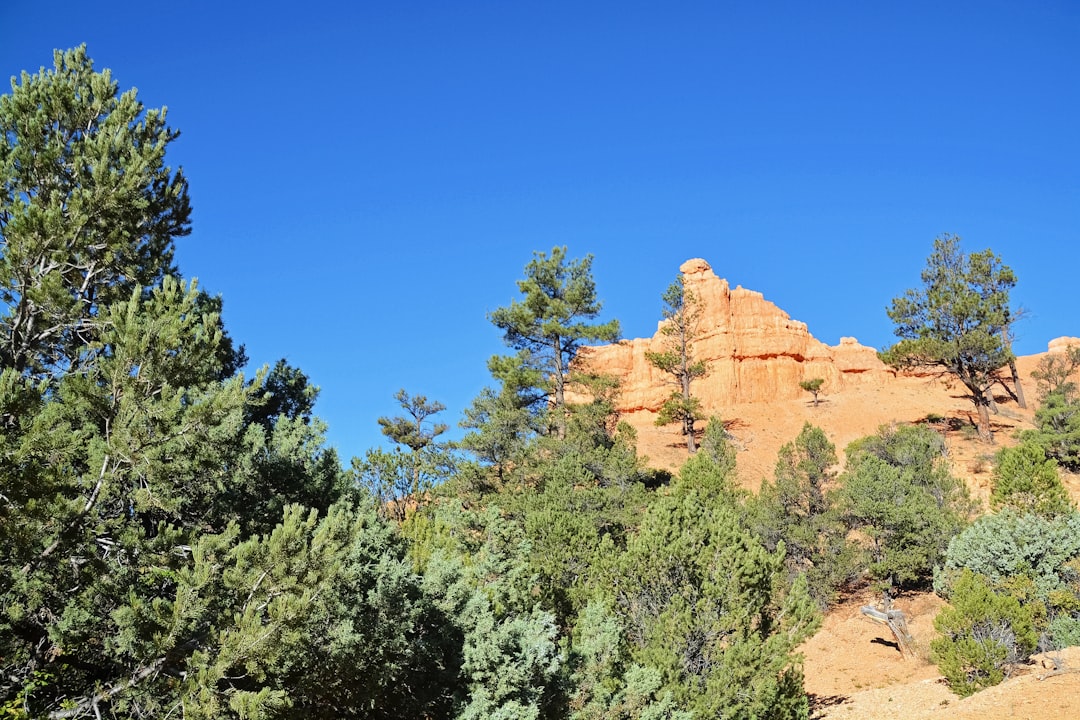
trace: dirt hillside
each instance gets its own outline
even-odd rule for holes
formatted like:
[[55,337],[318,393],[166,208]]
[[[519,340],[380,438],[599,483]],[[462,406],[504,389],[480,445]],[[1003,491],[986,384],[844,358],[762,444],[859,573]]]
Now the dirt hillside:
[[931,593],[902,597],[894,604],[904,612],[923,657],[903,658],[887,629],[863,616],[858,608],[875,600],[870,594],[852,598],[830,611],[819,633],[804,644],[806,687],[812,701],[812,717],[821,720],[982,720],[990,718],[1014,718],[1020,720],[1053,720],[1080,717],[1080,648],[1070,648],[1056,654],[1037,656],[1030,665],[1020,669],[1002,684],[962,699],[953,694],[927,657],[929,644],[934,637],[933,618],[945,603]]
[[[881,364],[873,350],[848,337],[833,348],[814,339],[808,328],[753,291],[730,287],[702,260],[690,260],[682,268],[685,286],[702,302],[701,330],[694,357],[708,361],[709,374],[694,385],[707,413],[721,417],[736,444],[740,479],[747,488],[757,491],[763,478],[771,478],[779,447],[795,438],[806,421],[821,427],[835,445],[842,463],[846,445],[888,423],[924,423],[943,434],[954,474],[965,479],[975,496],[985,501],[989,494],[993,454],[1001,447],[1015,444],[1018,431],[1032,427],[1037,394],[1032,374],[1043,354],[1023,357],[1016,361],[1029,405],[1025,410],[1002,388],[996,396],[999,412],[991,417],[996,446],[979,442],[974,427],[974,409],[961,386],[933,375],[896,373]],[[950,691],[928,658],[934,618],[944,602],[931,593],[898,598],[897,607],[906,613],[922,658],[903,658],[887,629],[863,616],[858,609],[876,599],[866,594],[848,599],[828,613],[820,632],[804,644],[806,687],[812,698],[814,718],[836,720],[1017,718],[1035,720],[1080,717],[1080,648],[1071,648],[1054,658],[1066,672],[1049,673],[1051,659],[1041,658],[1000,685],[961,700]],[[671,390],[666,378],[646,361],[645,352],[665,350],[662,324],[655,336],[589,350],[582,359],[591,369],[617,376],[622,385],[621,417],[637,429],[639,450],[653,466],[676,470],[688,456],[678,426],[655,427],[657,410]],[[823,378],[824,386],[818,404],[798,387],[801,379]],[[1080,475],[1064,473],[1062,478],[1074,499],[1080,502]],[[1073,339],[1051,341],[1052,351]]]

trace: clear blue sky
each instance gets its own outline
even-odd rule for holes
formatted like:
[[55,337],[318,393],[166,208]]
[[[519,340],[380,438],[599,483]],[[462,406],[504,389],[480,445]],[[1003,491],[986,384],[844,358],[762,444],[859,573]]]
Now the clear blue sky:
[[168,106],[170,123],[183,133],[169,156],[191,179],[194,232],[177,246],[182,271],[225,299],[225,321],[257,366],[286,357],[323,388],[318,408],[345,460],[381,442],[375,417],[395,411],[392,395],[400,386],[445,402],[450,424],[488,380],[485,359],[504,348],[485,314],[516,297],[516,282],[532,252],[566,244],[574,257],[591,253],[606,316],[620,319],[626,338],[653,334],[662,293],[686,258],[703,257],[729,282],[761,291],[830,345],[846,334],[877,348],[893,341],[885,306],[906,288],[916,284],[935,235],[956,232],[968,251],[992,247],[1019,274],[1013,301],[1031,312],[1018,329],[1018,353],[1041,352],[1052,337],[1080,334],[1080,5],[1075,0],[871,3],[865,2],[322,2],[51,2],[0,0],[0,76],[52,65],[52,50],[86,43],[99,68],[111,68],[122,89],[135,86],[147,107]]

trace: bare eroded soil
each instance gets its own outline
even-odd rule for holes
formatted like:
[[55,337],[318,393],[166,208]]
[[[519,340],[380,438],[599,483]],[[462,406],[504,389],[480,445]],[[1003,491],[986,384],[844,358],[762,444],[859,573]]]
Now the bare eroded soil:
[[[904,611],[923,657],[904,659],[886,627],[863,616],[858,609],[877,600],[869,593],[847,599],[828,614],[819,633],[804,644],[806,686],[813,699],[813,717],[821,720],[919,719],[970,720],[993,718],[1048,720],[1080,717],[1080,648],[1070,648],[1057,658],[1068,670],[1050,675],[1045,657],[1001,684],[962,700],[951,692],[928,657],[934,617],[945,603],[930,593],[899,598],[895,606]],[[950,386],[930,376],[900,376],[890,383],[860,386],[832,396],[824,396],[815,408],[811,399],[737,405],[722,410],[722,416],[737,445],[740,476],[744,486],[756,491],[762,478],[771,478],[778,449],[795,437],[807,420],[823,429],[836,446],[842,463],[844,447],[855,439],[872,433],[881,425],[896,422],[926,422],[945,437],[954,474],[966,479],[973,494],[985,501],[989,494],[993,453],[1002,446],[1014,445],[1017,431],[1031,427],[1037,392],[1030,374],[1042,355],[1019,358],[1018,364],[1028,396],[1029,409],[1022,409],[1002,391],[998,395],[1000,413],[991,417],[998,446],[987,446],[976,439],[973,408],[960,386]],[[687,458],[683,440],[673,428],[654,428],[649,412],[627,418],[639,429],[639,450],[650,458],[650,464],[675,469]],[[1062,474],[1073,498],[1080,501],[1080,475]]]
[[[1054,720],[1080,717],[1080,648],[1070,648],[1052,656],[1041,656],[1000,685],[962,699],[953,694],[928,658],[930,641],[934,636],[933,619],[944,603],[931,593],[900,598],[894,606],[904,611],[922,657],[903,658],[888,629],[860,614],[859,607],[875,600],[868,595],[849,599],[829,613],[820,632],[804,644],[806,687],[812,701],[812,717],[821,720],[921,720],[926,718],[945,720],[982,720],[988,718],[1013,718],[1029,720]],[[1054,671],[1055,663],[1065,671]]]

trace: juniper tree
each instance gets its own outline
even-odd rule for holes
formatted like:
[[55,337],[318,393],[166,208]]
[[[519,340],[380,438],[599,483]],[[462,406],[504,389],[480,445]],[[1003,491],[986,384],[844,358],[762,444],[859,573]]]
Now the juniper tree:
[[783,569],[783,548],[770,553],[743,527],[733,506],[681,480],[670,495],[659,498],[648,510],[638,533],[631,537],[611,582],[614,612],[625,629],[630,661],[658,672],[663,682],[656,696],[670,691],[678,709],[691,712],[694,717],[763,717],[793,719],[807,716],[806,694],[803,690],[801,660],[794,649],[816,629],[819,619],[801,578],[788,587]]
[[880,582],[886,592],[899,588],[928,584],[934,566],[940,564],[949,540],[961,530],[975,508],[963,482],[952,476],[946,463],[944,443],[936,432],[921,426],[884,426],[874,435],[855,441],[846,449],[847,463],[834,496],[830,499],[850,529],[857,530],[866,541],[866,563],[872,576]]
[[1002,449],[998,454],[992,480],[991,506],[996,510],[1007,506],[1021,512],[1027,512],[1050,517],[1074,512],[1074,507],[1058,474],[1056,460],[1047,458],[1042,448],[1029,441],[1013,448]]
[[1040,395],[1044,397],[1052,393],[1060,393],[1070,397],[1076,394],[1076,384],[1072,378],[1080,367],[1080,345],[1070,345],[1065,347],[1063,351],[1048,354],[1041,359],[1036,370],[1031,373],[1036,380]]
[[806,380],[800,382],[800,388],[812,394],[814,399],[813,402],[816,408],[818,405],[818,396],[824,381],[822,378],[815,378]]
[[810,594],[823,608],[833,600],[836,590],[853,574],[855,548],[847,542],[847,530],[833,506],[834,497],[835,467],[838,462],[834,447],[821,429],[807,422],[794,441],[783,446],[779,451],[772,482],[763,481],[759,495],[750,502],[753,527],[768,550],[774,550],[782,544],[786,550],[785,562],[790,578],[805,574]]
[[1046,395],[1035,413],[1036,430],[1022,432],[1023,440],[1033,442],[1041,447],[1047,456],[1056,460],[1063,466],[1075,471],[1080,469],[1080,397],[1070,396],[1066,393],[1054,392]]
[[1073,470],[1080,468],[1080,398],[1074,378],[1076,371],[1080,366],[1080,346],[1070,346],[1061,353],[1052,353],[1042,359],[1037,370],[1032,373],[1038,382],[1041,398],[1035,416],[1036,430],[1024,432],[1022,436],[1025,440],[1038,445],[1048,457]]
[[931,644],[932,656],[953,691],[964,698],[983,688],[998,684],[1017,666],[1025,662],[1036,646],[1038,635],[1035,631],[1031,609],[1023,606],[1013,595],[998,592],[984,577],[965,569],[957,580],[951,596],[951,606],[944,609],[934,620],[934,626],[940,635]]
[[536,597],[537,577],[529,570],[528,559],[533,551],[519,524],[492,506],[478,512],[451,501],[435,508],[434,517],[442,532],[423,564],[423,588],[432,605],[445,617],[456,653],[456,677],[448,684],[455,706],[453,714],[444,717],[536,720],[542,717],[551,717],[552,703],[559,689],[558,673],[565,659],[559,646],[557,620]]

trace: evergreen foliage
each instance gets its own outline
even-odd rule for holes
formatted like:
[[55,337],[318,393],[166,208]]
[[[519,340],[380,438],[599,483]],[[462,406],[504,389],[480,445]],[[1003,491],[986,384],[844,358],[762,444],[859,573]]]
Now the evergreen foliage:
[[540,381],[544,399],[550,399],[554,410],[554,422],[560,436],[565,435],[566,388],[572,362],[583,345],[592,342],[611,342],[618,338],[619,324],[614,320],[603,323],[589,322],[597,319],[603,304],[597,299],[595,283],[592,277],[592,255],[580,260],[568,260],[566,247],[554,247],[550,254],[537,252],[525,268],[525,278],[518,282],[518,288],[524,297],[490,313],[489,320],[503,331],[507,345],[525,354],[523,358],[527,367],[539,369],[543,376],[532,381]]
[[179,134],[167,126],[165,109],[144,109],[134,89],[121,93],[108,70],[96,73],[84,47],[54,53],[54,68],[13,79],[11,95],[0,96],[0,300],[5,308],[0,320],[0,365],[34,377],[56,377],[94,360],[100,311],[117,302],[127,301],[135,288],[152,288],[173,272],[173,239],[188,234],[190,210],[186,177],[165,164],[165,152]]
[[983,577],[965,569],[957,580],[951,600],[951,607],[942,610],[936,618],[934,624],[941,637],[933,641],[931,647],[934,658],[953,691],[962,696],[970,695],[980,689],[1000,683],[1015,665],[1025,661],[1036,645],[1037,638],[1030,613],[1011,595],[998,593]]
[[443,519],[443,528],[451,531],[450,537],[444,536],[424,567],[424,589],[436,608],[445,616],[459,648],[461,663],[458,675],[448,686],[454,694],[453,718],[499,718],[506,719],[550,717],[559,695],[559,673],[566,659],[559,647],[556,619],[532,593],[536,580],[526,564],[533,550],[527,540],[522,539],[519,526],[493,506],[479,514],[448,502],[439,511],[452,515]]
[[847,461],[835,498],[836,509],[849,528],[858,531],[865,539],[865,563],[871,574],[888,592],[895,588],[916,587],[928,584],[934,567],[941,563],[949,540],[965,526],[974,508],[964,483],[951,475],[945,462],[943,441],[935,431],[922,426],[884,426],[877,434],[854,442],[846,449]]
[[404,520],[410,507],[424,503],[428,494],[437,482],[451,476],[454,466],[454,459],[449,447],[434,440],[449,428],[445,423],[429,423],[428,419],[446,408],[441,402],[429,402],[423,395],[412,396],[402,388],[394,395],[406,415],[377,418],[384,434],[397,444],[409,448],[406,454],[398,448],[391,452],[378,449],[368,449],[363,459],[352,458],[352,474],[355,482],[366,489],[375,501],[380,513],[399,522]]
[[1068,395],[1076,393],[1076,385],[1073,378],[1080,367],[1080,345],[1073,345],[1065,348],[1063,352],[1048,354],[1041,359],[1036,370],[1031,373],[1036,380],[1040,392],[1043,396],[1053,393],[1062,393]]
[[406,416],[382,417],[378,418],[378,422],[382,429],[382,433],[396,443],[407,447],[414,453],[422,450],[433,442],[435,438],[444,433],[449,427],[443,423],[432,423],[427,426],[425,424],[428,418],[445,410],[445,405],[436,401],[430,402],[423,395],[411,396],[403,388],[395,394],[395,398],[405,412]]
[[882,354],[885,362],[897,367],[935,367],[959,380],[978,411],[980,436],[992,442],[989,420],[989,391],[998,380],[996,374],[1014,358],[1004,339],[1012,319],[1009,303],[1009,290],[1017,283],[1013,271],[989,250],[968,254],[962,253],[959,237],[947,234],[935,239],[933,251],[922,274],[923,288],[910,290],[892,301],[888,314],[896,326],[895,333],[902,340]]
[[1080,557],[1080,514],[1074,513],[1050,518],[1007,508],[1000,512],[981,517],[950,542],[942,569],[935,583],[936,590],[950,598],[953,580],[964,568],[985,577],[999,587],[1022,577],[1027,579],[1031,598],[1045,603],[1065,592],[1078,577],[1072,562]]
[[1036,411],[1035,420],[1038,430],[1025,433],[1023,437],[1039,445],[1047,456],[1055,459],[1062,465],[1074,471],[1080,470],[1080,397],[1073,397],[1060,393],[1051,393],[1045,397],[1041,405]]
[[507,506],[521,520],[525,536],[534,548],[527,565],[541,580],[539,594],[548,599],[561,623],[568,624],[572,618],[602,586],[605,555],[622,552],[629,536],[639,526],[641,508],[650,501],[640,478],[604,485],[598,483],[588,456],[569,452],[544,465],[536,491],[522,493],[507,500]]
[[[546,409],[537,404],[542,397],[536,390],[541,381],[541,373],[532,368],[532,356],[524,351],[517,356],[509,358],[497,356],[489,361],[489,368],[500,383],[499,389],[484,388],[465,411],[459,426],[469,431],[458,443],[459,447],[474,456],[481,466],[490,472],[478,472],[483,487],[498,486],[508,479],[509,473],[526,462],[530,439],[540,433],[546,425]],[[487,480],[482,480],[486,474],[492,476]]]
[[722,420],[717,417],[711,417],[703,435],[700,449],[684,463],[679,472],[679,477],[684,486],[696,488],[703,496],[734,505],[745,498],[745,494],[738,486],[736,472],[736,451],[731,442]]
[[814,400],[813,402],[815,407],[817,407],[819,403],[819,395],[821,388],[824,383],[824,379],[819,378],[805,380],[800,382],[800,388],[807,392],[810,392],[813,396]]
[[[242,717],[395,717],[395,707],[421,713],[438,704],[438,688],[408,688],[402,684],[415,675],[435,673],[443,658],[431,654],[427,612],[418,581],[404,557],[404,545],[391,529],[369,512],[335,505],[322,520],[317,513],[292,505],[270,535],[256,536],[229,547],[230,534],[199,540],[191,570],[181,573],[177,596],[184,603],[173,609],[172,623],[213,628],[191,659],[179,701],[186,716],[214,718],[231,711]],[[168,697],[161,687],[154,693]]]
[[671,377],[676,388],[660,408],[656,421],[658,427],[678,422],[686,439],[688,451],[692,455],[696,450],[695,425],[702,416],[701,401],[692,395],[692,384],[694,380],[704,377],[707,371],[706,362],[695,359],[693,345],[699,331],[701,309],[694,294],[685,288],[683,277],[679,275],[663,294],[662,324],[659,331],[664,339],[664,349],[660,351],[646,351],[645,356],[650,364]]
[[1075,509],[1058,475],[1057,464],[1053,459],[1047,459],[1042,449],[1033,443],[1027,442],[1013,448],[1007,448],[999,451],[993,476],[990,503],[994,509],[1009,507],[1021,513],[1028,512],[1049,517],[1070,513]]
[[576,692],[569,702],[571,720],[693,720],[693,713],[676,709],[672,691],[660,693],[663,678],[657,669],[631,663],[623,637],[624,631],[617,617],[602,601],[591,601],[582,613],[574,630],[570,656],[572,670],[571,685]]
[[311,385],[306,375],[299,369],[289,365],[285,359],[280,359],[264,377],[256,401],[249,414],[248,422],[256,422],[269,429],[283,419],[300,420],[305,423],[311,422],[314,405],[319,393],[319,388]]
[[1024,432],[1021,439],[1038,445],[1047,457],[1054,459],[1063,466],[1075,471],[1080,470],[1080,396],[1058,392],[1054,392],[1045,396],[1035,415],[1037,430]]
[[1063,615],[1054,618],[1049,624],[1047,634],[1049,635],[1052,648],[1062,648],[1080,646],[1080,617],[1073,615]]
[[945,563],[934,583],[937,590],[951,601],[952,610],[941,618],[943,637],[935,646],[939,664],[955,689],[962,695],[1001,681],[1012,665],[1024,660],[1036,645],[1046,650],[1076,643],[1080,626],[1080,515],[1075,512],[1046,516],[1007,507],[1000,512],[980,518],[950,543]]
[[1052,353],[1043,358],[1033,375],[1037,380],[1042,400],[1036,411],[1035,422],[1038,429],[1022,433],[1022,440],[1038,445],[1048,457],[1056,460],[1061,465],[1075,471],[1080,469],[1080,398],[1074,378],[1080,365],[1080,347],[1072,346],[1062,353]]
[[763,481],[759,495],[750,503],[751,526],[768,549],[775,550],[782,544],[786,550],[785,563],[790,580],[804,574],[811,595],[821,607],[827,606],[834,598],[837,589],[855,574],[857,547],[847,541],[847,529],[833,506],[833,496],[829,493],[835,482],[834,468],[838,461],[834,447],[821,429],[807,423],[794,441],[783,446],[779,452],[773,482]]
[[[0,650],[5,662],[3,697],[21,696],[33,715],[69,717],[100,712],[159,715],[182,706],[190,716],[219,716],[231,707],[272,715],[290,705],[329,702],[282,691],[273,678],[288,671],[287,656],[311,653],[309,646],[291,649],[284,633],[295,618],[316,612],[303,597],[312,593],[323,603],[336,602],[328,587],[343,593],[346,562],[305,553],[344,553],[361,534],[360,520],[339,514],[318,520],[344,491],[336,456],[323,448],[319,424],[282,416],[270,428],[252,420],[263,382],[245,383],[242,376],[225,377],[222,348],[227,342],[216,314],[200,311],[208,305],[198,288],[168,278],[147,295],[136,287],[128,301],[107,308],[99,322],[98,359],[81,373],[62,375],[54,392],[44,395],[8,368],[1,405],[20,408],[21,424],[9,429],[0,462],[7,500],[3,507],[2,601],[6,611],[0,622]],[[262,590],[280,586],[248,621],[244,610]],[[250,680],[238,686],[227,681],[238,667],[250,667]],[[44,673],[54,678],[47,691],[26,692]],[[333,534],[339,545],[319,545]],[[338,599],[338,609],[360,607]]]
[[794,648],[817,628],[818,616],[803,581],[797,580],[789,589],[784,581],[782,548],[771,554],[742,526],[734,509],[680,480],[670,495],[658,498],[646,514],[640,531],[632,537],[612,576],[616,613],[627,630],[631,661],[660,672],[663,692],[671,692],[679,708],[688,710],[696,717],[807,717],[807,699],[802,690],[801,666]]

